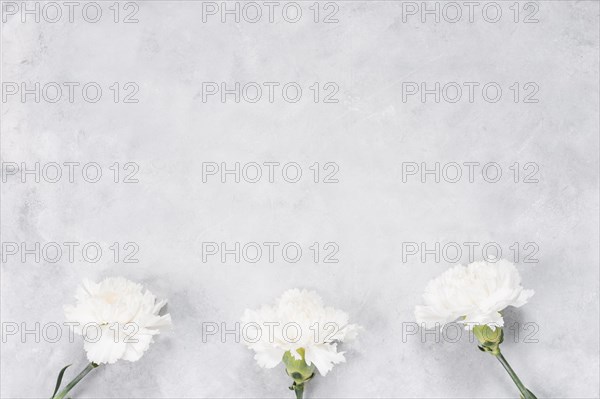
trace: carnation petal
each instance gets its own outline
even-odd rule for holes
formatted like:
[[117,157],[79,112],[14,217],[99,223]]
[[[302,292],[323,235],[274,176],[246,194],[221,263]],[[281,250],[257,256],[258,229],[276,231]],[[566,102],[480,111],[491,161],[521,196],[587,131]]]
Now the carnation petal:
[[[64,307],[65,315],[67,321],[74,323],[73,331],[78,334],[92,334],[85,338],[84,348],[89,359],[95,363],[113,363],[120,359],[135,361],[139,360],[153,341],[152,337],[173,324],[169,314],[158,316],[166,301],[158,301],[154,295],[148,291],[144,291],[143,286],[118,276],[117,278],[108,278],[97,284],[85,279],[77,291],[76,298],[77,302],[74,306],[70,305]],[[94,326],[95,325],[102,334],[98,338]]]
[[519,295],[517,299],[512,303],[512,306],[516,307],[520,307],[527,303],[530,298],[534,295],[535,291],[530,289],[526,290],[522,290]]
[[314,364],[322,376],[326,376],[327,373],[332,370],[334,365],[340,363],[345,362],[344,352],[337,352],[337,344],[323,344],[319,345],[311,346],[305,349],[305,359],[308,365]]
[[257,310],[246,310],[241,318],[244,328],[243,343],[255,352],[255,358],[260,367],[271,368],[282,362],[284,354],[289,351],[298,360],[303,357],[297,353],[298,349],[305,349],[305,360],[314,364],[324,376],[335,364],[344,360],[343,353],[337,353],[337,346],[331,342],[342,342],[356,337],[359,330],[359,326],[347,323],[349,318],[345,312],[329,307],[324,306],[321,298],[316,292],[296,289],[291,289],[283,293],[273,306],[263,306]]
[[415,317],[418,322],[425,323],[428,328],[434,327],[436,323],[441,325],[460,319],[469,327],[469,323],[502,326],[504,322],[500,312],[508,306],[521,307],[533,294],[533,290],[524,290],[521,284],[521,279],[517,269],[513,263],[505,260],[500,260],[492,262],[481,261],[472,263],[466,266],[454,266],[427,284],[423,297],[425,306],[415,306]]
[[122,357],[125,352],[127,344],[121,340],[116,339],[114,330],[107,325],[94,328],[90,326],[86,330],[89,334],[84,337],[84,348],[87,353],[87,359],[96,364],[114,363]]
[[260,349],[262,350],[257,350],[254,357],[260,367],[267,368],[273,368],[283,361],[282,360],[283,356],[286,351],[280,348],[276,347],[271,347],[265,346]]

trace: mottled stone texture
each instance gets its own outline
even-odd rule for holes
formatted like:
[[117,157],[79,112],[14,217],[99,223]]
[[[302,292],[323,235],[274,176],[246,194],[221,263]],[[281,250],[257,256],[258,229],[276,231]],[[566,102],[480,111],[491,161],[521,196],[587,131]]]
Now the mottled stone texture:
[[[456,10],[440,4],[440,23],[431,14],[421,23],[422,2],[338,1],[337,23],[322,22],[336,7],[320,3],[319,23],[315,23],[311,2],[298,2],[304,13],[297,23],[287,22],[282,16],[283,2],[274,11],[274,23],[268,23],[268,8],[261,4],[263,19],[251,24],[252,9],[236,25],[231,16],[221,24],[220,14],[203,16],[203,3],[191,1],[138,1],[137,23],[113,23],[112,2],[100,2],[103,13],[98,24],[83,21],[80,4],[69,24],[67,11],[56,24],[8,15],[2,27],[2,81],[19,83],[80,82],[73,102],[9,96],[2,104],[1,159],[34,168],[34,163],[95,162],[103,169],[99,183],[87,183],[78,168],[72,184],[65,166],[59,183],[7,176],[1,187],[1,241],[21,243],[80,242],[71,263],[66,250],[56,263],[10,255],[2,265],[1,294],[2,323],[63,323],[62,305],[71,302],[80,279],[120,275],[146,284],[158,297],[167,297],[176,329],[160,336],[139,363],[124,362],[95,370],[73,396],[84,398],[290,397],[289,380],[283,369],[258,369],[252,353],[230,336],[201,338],[203,322],[226,323],[230,329],[245,310],[271,301],[289,287],[315,288],[331,306],[345,310],[365,328],[359,344],[347,348],[347,362],[308,383],[306,397],[515,398],[518,392],[499,364],[464,336],[457,342],[435,342],[435,335],[402,337],[427,281],[456,263],[468,263],[467,242],[476,242],[473,257],[481,260],[483,244],[498,243],[505,258],[514,259],[516,241],[523,286],[537,292],[526,307],[506,310],[507,324],[521,328],[516,342],[510,329],[502,351],[537,397],[598,398],[598,335],[599,3],[594,1],[539,1],[536,9],[519,2],[519,23],[514,23],[514,1],[501,1],[502,18],[493,24],[495,10],[479,2],[469,23],[469,9],[461,4],[462,19],[452,24]],[[59,369],[72,362],[77,370],[86,364],[80,338],[71,343],[65,335],[57,344],[11,334],[1,346],[1,396],[9,398],[50,396]],[[221,183],[219,175],[202,178],[203,162],[298,162],[304,174],[298,183],[287,183],[278,173],[270,184],[265,166],[260,182]],[[266,250],[258,263],[211,256],[203,263],[203,242],[281,242],[271,264]],[[278,83],[272,104],[265,86],[261,100],[220,103],[218,94],[203,101],[203,82]],[[438,184],[430,174],[422,184],[419,174],[402,179],[405,162],[447,165],[452,162],[463,165],[461,181],[450,183],[456,172],[449,165]],[[437,104],[432,93],[422,102],[419,95],[406,97],[407,82],[462,86],[464,96],[454,103],[455,87],[448,86]],[[463,249],[462,259],[454,261],[454,244],[436,262],[435,255],[403,257],[404,242],[425,243],[427,249],[455,242]],[[323,169],[326,162],[338,164],[337,184],[314,183],[311,165],[320,162],[320,180],[336,168]],[[119,182],[134,169],[122,167],[127,161],[138,164],[137,184],[114,183],[113,163],[120,162]],[[283,101],[280,90],[286,82],[296,82],[304,89],[297,103]],[[281,246],[296,241],[304,251],[300,260],[292,264],[281,257]],[[494,161],[502,167],[501,179],[493,184],[482,179],[481,166]],[[104,250],[98,263],[85,262],[80,247],[94,241]],[[82,101],[81,88],[94,81],[104,89],[99,102]],[[502,98],[493,104],[482,97],[481,88],[492,81],[502,87]],[[323,263],[327,242],[338,243],[337,263]],[[128,241],[138,244],[137,263],[123,263]],[[137,103],[123,103],[124,96],[134,91],[128,82],[138,84]],[[479,162],[471,184],[465,162]],[[121,3],[119,21],[136,10]],[[316,241],[321,248],[317,264],[309,247]],[[476,82],[472,104],[464,82]],[[337,84],[336,103],[323,103],[324,97],[335,90]],[[113,82],[120,82],[119,103],[114,102]],[[313,82],[320,82],[319,103],[314,102]],[[113,242],[120,243],[119,263],[114,262]],[[519,161],[519,183],[510,166]],[[522,182],[530,174],[540,182]],[[515,81],[520,90],[515,104]]]

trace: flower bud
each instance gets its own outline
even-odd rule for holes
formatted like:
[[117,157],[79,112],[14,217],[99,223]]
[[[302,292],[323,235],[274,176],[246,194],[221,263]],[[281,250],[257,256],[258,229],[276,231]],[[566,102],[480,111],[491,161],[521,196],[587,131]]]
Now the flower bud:
[[308,365],[305,361],[305,351],[302,347],[296,350],[297,354],[301,356],[300,360],[295,358],[290,351],[286,352],[283,357],[283,361],[286,367],[286,371],[288,375],[292,378],[297,385],[300,385],[311,379],[314,376],[315,366],[314,364]]
[[503,329],[499,327],[493,329],[486,325],[478,325],[473,327],[473,333],[480,343],[479,348],[482,351],[491,353],[491,354],[496,356],[501,353],[499,347],[503,340]]

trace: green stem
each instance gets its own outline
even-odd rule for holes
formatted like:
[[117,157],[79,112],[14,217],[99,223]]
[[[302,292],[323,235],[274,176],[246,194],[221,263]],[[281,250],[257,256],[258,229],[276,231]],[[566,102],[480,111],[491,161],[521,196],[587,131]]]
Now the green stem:
[[294,383],[293,387],[296,397],[296,399],[303,399],[304,385],[305,384],[298,384]]
[[506,370],[518,388],[521,394],[523,399],[537,399],[535,395],[528,390],[521,381],[507,361],[499,350],[495,356]]
[[99,365],[92,362],[85,367],[65,388],[65,389],[55,395],[52,399],[63,399],[75,385],[81,381],[88,373]]

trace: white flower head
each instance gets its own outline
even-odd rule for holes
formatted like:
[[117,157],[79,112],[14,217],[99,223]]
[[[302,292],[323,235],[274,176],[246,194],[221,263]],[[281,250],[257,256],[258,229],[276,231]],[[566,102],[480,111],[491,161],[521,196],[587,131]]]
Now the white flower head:
[[440,326],[458,320],[471,330],[474,325],[487,325],[494,330],[504,325],[504,321],[500,312],[508,306],[522,307],[535,292],[532,290],[525,290],[521,285],[521,278],[514,264],[505,260],[499,260],[493,263],[484,261],[471,263],[467,267],[459,265],[448,270],[438,277],[428,283],[423,296],[426,305],[415,307],[415,314],[417,321],[424,324],[429,328],[435,327],[436,324]]
[[314,291],[292,289],[287,291],[279,298],[274,306],[264,306],[257,310],[246,310],[242,318],[243,338],[244,344],[255,351],[255,358],[260,366],[266,368],[272,368],[281,363],[285,353],[289,351],[295,359],[299,360],[303,357],[296,351],[304,348],[304,360],[309,366],[314,365],[323,377],[338,363],[345,362],[344,352],[338,352],[337,347],[338,342],[347,341],[356,337],[360,327],[354,324],[349,324],[349,318],[347,313],[330,307],[324,307],[320,296]]
[[141,285],[120,277],[115,278],[107,278],[98,284],[85,279],[82,286],[78,287],[76,295],[77,302],[75,306],[64,306],[67,321],[77,323],[72,327],[74,332],[84,337],[84,348],[90,361],[97,364],[108,363],[114,363],[120,359],[131,361],[138,361],[153,341],[153,336],[159,334],[160,330],[171,326],[171,318],[169,314],[159,315],[160,310],[166,305],[166,300],[157,301],[156,297]]

